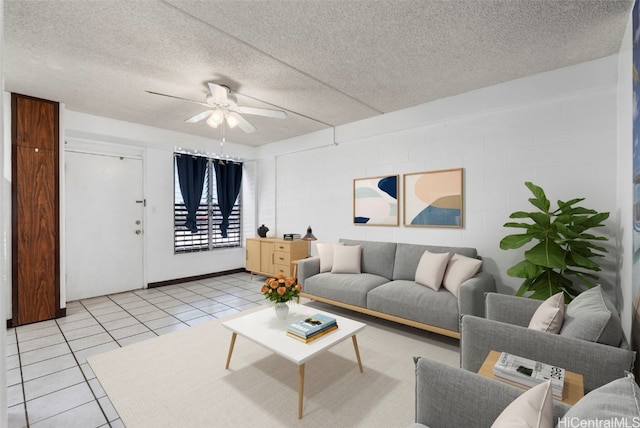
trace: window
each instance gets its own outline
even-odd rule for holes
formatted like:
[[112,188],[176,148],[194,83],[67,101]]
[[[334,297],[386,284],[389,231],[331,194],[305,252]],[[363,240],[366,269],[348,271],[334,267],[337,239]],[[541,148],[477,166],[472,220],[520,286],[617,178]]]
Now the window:
[[223,237],[219,227],[222,221],[222,214],[218,202],[218,196],[215,170],[213,164],[217,159],[207,159],[202,196],[196,212],[196,220],[197,232],[194,233],[185,226],[187,211],[180,187],[178,169],[175,158],[179,156],[194,156],[190,154],[174,153],[174,253],[181,253],[211,250],[221,248],[241,247],[241,194],[236,200],[229,218],[229,225],[227,231],[227,237]]

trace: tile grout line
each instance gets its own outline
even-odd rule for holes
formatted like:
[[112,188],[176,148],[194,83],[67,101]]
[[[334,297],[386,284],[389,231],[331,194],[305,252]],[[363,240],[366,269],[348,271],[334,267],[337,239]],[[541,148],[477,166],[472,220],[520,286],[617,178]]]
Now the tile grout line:
[[[65,342],[69,348],[73,357],[76,362],[77,366],[81,373],[87,386],[105,419],[106,423],[110,426],[108,417],[99,400],[89,382],[85,373],[82,369],[81,365],[78,359],[70,345],[64,332],[60,329],[61,332],[65,340]],[[88,308],[80,301],[80,305],[102,326],[99,320],[98,321]],[[88,360],[87,363],[90,367]],[[84,403],[80,405],[88,404]],[[65,411],[73,410],[69,409]]]
[[[156,337],[161,335],[121,305],[129,302],[121,302],[113,298],[119,294],[132,293],[132,297],[134,296],[147,304],[153,306],[154,310],[158,310],[177,320],[179,322],[162,327],[157,330],[175,325],[185,324],[186,328],[191,327],[190,321],[200,318],[207,317],[218,318],[214,313],[221,312],[225,312],[229,310],[240,311],[239,307],[250,305],[260,305],[257,301],[246,299],[247,295],[245,292],[251,289],[247,286],[248,280],[241,278],[228,278],[227,281],[219,281],[219,283],[214,285],[210,285],[195,281],[188,284],[180,285],[172,288],[166,291],[157,289],[158,293],[153,293],[153,296],[163,295],[191,308],[179,313],[175,315],[166,311],[172,307],[162,308],[150,301],[143,293],[139,294],[133,290],[123,293],[116,293],[111,295],[99,296],[105,298],[104,302],[112,303],[137,322],[145,327],[149,331],[121,338],[121,340],[141,334],[146,334],[151,331]],[[55,324],[58,332],[49,335],[49,334],[24,341],[25,342],[33,340],[37,340],[57,334],[59,332],[64,340],[64,343],[69,350],[75,362],[75,367],[79,368],[82,375],[83,381],[70,386],[68,385],[58,390],[42,395],[42,397],[61,391],[72,386],[79,385],[83,383],[87,385],[94,400],[92,400],[43,419],[42,421],[52,418],[64,413],[85,405],[92,401],[96,401],[106,422],[105,424],[101,424],[100,427],[110,426],[111,428],[118,421],[122,422],[114,407],[115,414],[119,417],[110,422],[107,414],[90,383],[84,370],[70,344],[74,340],[80,340],[86,337],[91,337],[101,333],[97,333],[75,339],[70,340],[56,319]],[[22,406],[24,407],[26,427],[29,428],[31,424],[27,408],[27,403],[22,361],[22,356],[20,350],[20,341],[18,335],[18,330],[16,327],[13,332],[15,336],[18,355],[18,364],[20,369],[21,383],[21,387],[23,398]],[[135,325],[121,327],[110,331],[105,326],[92,311],[83,300],[78,300],[78,304],[89,316],[81,319],[76,322],[94,319],[98,324],[121,349],[124,346],[112,335],[112,331],[123,329],[130,327],[135,327]],[[220,305],[227,308],[213,313],[205,311],[198,307],[192,305],[193,302],[205,300],[211,301],[211,304]],[[237,306],[232,306],[227,303],[216,300],[224,296],[232,296],[248,303]],[[203,316],[199,316],[189,320],[182,320],[177,315],[184,312],[192,311],[196,310],[205,314]],[[228,288],[240,289],[246,296],[239,296],[233,293],[222,289],[230,289]],[[211,291],[217,291],[221,294],[212,298],[200,293],[208,293]],[[187,287],[193,285],[199,285],[210,290],[206,291],[201,287],[197,292]],[[189,296],[175,297],[174,294],[180,294],[181,290],[189,293]],[[68,369],[62,369],[34,378],[33,380],[55,373],[63,371]],[[57,345],[53,344],[31,350],[34,351]],[[192,300],[191,297],[200,297],[203,299]],[[80,327],[69,331],[75,331],[87,327]],[[45,358],[44,361],[60,357],[55,357]],[[184,301],[183,298],[190,298],[191,302]],[[168,293],[169,290],[178,290],[174,293]],[[95,376],[96,382],[100,383],[99,379]],[[105,397],[109,400],[108,396],[105,390]],[[92,310],[98,310],[103,308],[98,307]],[[107,323],[118,319],[114,320],[104,321]],[[102,303],[97,302],[96,307]],[[103,315],[107,315],[111,312],[109,312]],[[77,352],[84,351],[82,349]],[[31,364],[39,363],[39,361]],[[100,346],[99,344],[93,346]],[[90,367],[87,360],[88,367]],[[90,349],[90,347],[84,349]]]
[[23,403],[25,418],[26,428],[29,428],[30,426],[27,408],[27,402],[26,397],[24,377],[22,367],[22,356],[20,352],[20,345],[18,337],[18,333],[17,328],[14,328],[14,332],[16,340],[16,346],[18,354],[18,361],[20,372],[21,387],[22,393]]
[[[84,383],[86,383],[89,390],[93,392],[73,352],[59,324],[54,320],[56,326],[63,337],[68,348],[76,363],[77,368],[79,369],[85,380]],[[22,375],[22,370],[21,357],[19,357],[21,370],[23,394],[25,410],[26,428],[29,428],[31,424],[29,420],[29,414],[27,406],[27,401],[32,401],[27,399],[26,394],[24,377]],[[52,391],[37,398],[45,397],[52,394],[63,390],[67,388],[81,384],[83,381],[75,384],[66,386],[64,388],[54,391]],[[61,412],[36,422],[39,423],[80,406],[89,403],[87,402]],[[66,370],[68,369],[62,369],[30,380],[33,380]],[[53,357],[41,361],[45,361],[58,357]],[[43,336],[43,337],[52,336],[52,335]],[[35,338],[30,340],[36,340]],[[54,344],[49,346],[55,346]],[[45,347],[38,349],[44,349]],[[16,334],[17,336],[17,329]],[[18,349],[19,351],[19,344]]]

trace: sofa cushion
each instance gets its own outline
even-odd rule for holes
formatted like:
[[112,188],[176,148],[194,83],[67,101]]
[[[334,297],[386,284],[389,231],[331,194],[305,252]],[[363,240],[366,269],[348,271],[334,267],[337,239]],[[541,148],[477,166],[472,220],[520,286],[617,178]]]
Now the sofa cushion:
[[559,292],[545,300],[534,313],[528,326],[528,328],[555,334],[559,332],[563,324],[565,311],[564,296],[564,292]]
[[346,246],[360,245],[362,249],[361,260],[361,272],[381,276],[391,280],[393,274],[396,248],[397,243],[385,242],[364,241],[356,240],[341,239],[338,241]]
[[459,254],[473,258],[477,258],[477,250],[473,248],[459,247],[445,247],[425,245],[398,243],[395,255],[395,264],[393,268],[393,280],[409,280],[414,281],[418,264],[424,252],[429,251],[433,253],[442,253]]
[[335,245],[341,245],[343,244],[329,243],[317,243],[316,246],[320,260],[320,272],[331,272],[333,265],[333,249]]
[[613,304],[605,294],[600,285],[599,285],[581,293],[571,302],[566,306],[564,321],[560,334],[561,335],[614,346],[619,346],[622,339],[622,333],[621,322],[618,313]]
[[314,275],[306,279],[304,283],[303,291],[313,295],[345,303],[365,308],[367,307],[367,293],[371,290],[389,281],[385,278],[380,276],[365,273],[357,274],[336,274],[328,272]]
[[458,299],[449,292],[443,289],[436,291],[418,284],[413,281],[398,280],[383,284],[371,290],[367,295],[367,308],[373,310],[403,318],[459,332],[459,318]]
[[361,245],[347,246],[338,245],[333,248],[333,262],[331,272],[334,273],[346,273],[357,274],[361,273]]
[[632,375],[628,374],[626,377],[615,380],[596,389],[588,393],[571,408],[558,423],[558,427],[563,422],[568,426],[570,421],[587,421],[592,420],[606,421],[612,423],[615,421],[617,425],[608,425],[611,426],[630,427],[635,426],[640,422],[640,390]]
[[415,277],[415,282],[421,285],[427,286],[436,291],[440,289],[450,255],[449,253],[432,253],[428,251],[425,251],[422,256],[416,270]]
[[493,423],[491,428],[553,428],[554,424],[553,417],[553,403],[551,387],[551,381],[547,381],[528,390],[522,394],[507,406]]
[[462,283],[475,276],[480,269],[483,261],[478,259],[464,256],[460,254],[454,254],[449,261],[443,279],[443,284],[445,288],[456,296],[458,296],[458,290]]

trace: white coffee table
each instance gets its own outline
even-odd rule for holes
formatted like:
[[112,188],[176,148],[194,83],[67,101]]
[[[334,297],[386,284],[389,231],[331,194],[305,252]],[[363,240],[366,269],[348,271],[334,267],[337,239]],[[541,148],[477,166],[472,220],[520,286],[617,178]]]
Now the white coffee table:
[[[229,368],[236,338],[239,335],[299,365],[298,418],[302,418],[305,364],[323,352],[347,339],[352,338],[357,361],[361,373],[363,370],[356,338],[356,334],[366,327],[366,324],[333,314],[300,305],[291,305],[288,318],[284,321],[276,318],[274,308],[270,307],[224,322],[222,325],[232,331],[232,335],[225,369]],[[318,312],[337,318],[338,329],[319,338],[309,343],[299,341],[286,335],[286,329],[289,324],[303,319]]]

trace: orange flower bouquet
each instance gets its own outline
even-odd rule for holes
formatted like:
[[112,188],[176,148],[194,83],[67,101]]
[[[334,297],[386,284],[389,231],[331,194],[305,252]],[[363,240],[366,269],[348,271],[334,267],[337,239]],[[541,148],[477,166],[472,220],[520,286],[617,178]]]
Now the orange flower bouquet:
[[274,303],[285,303],[294,299],[298,302],[299,300],[299,294],[302,288],[301,285],[296,283],[296,279],[292,277],[286,277],[283,275],[279,275],[275,278],[268,278],[265,282],[261,289],[261,293],[269,300]]

